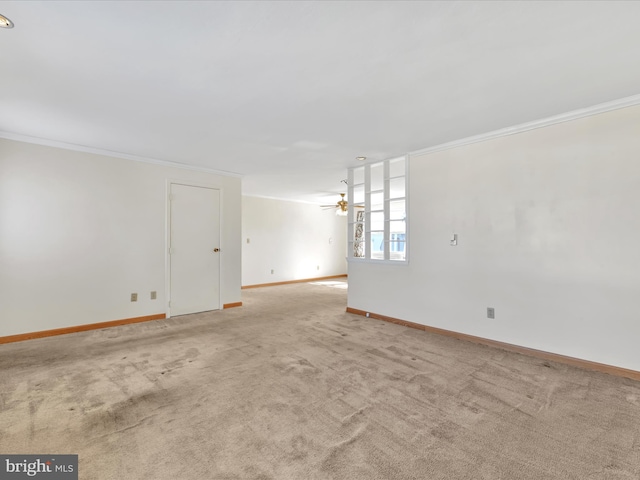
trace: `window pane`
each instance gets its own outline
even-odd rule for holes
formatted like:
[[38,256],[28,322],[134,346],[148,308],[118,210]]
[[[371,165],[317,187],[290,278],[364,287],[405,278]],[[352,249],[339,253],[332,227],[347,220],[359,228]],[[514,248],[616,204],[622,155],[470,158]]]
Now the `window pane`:
[[357,185],[359,186],[354,186],[353,191],[353,198],[351,202],[354,206],[356,205],[360,205],[364,204],[365,198],[364,194],[365,190],[364,189],[364,185]]
[[398,177],[400,178],[390,179],[390,191],[389,198],[405,198],[405,177]]
[[406,205],[405,200],[394,200],[390,202],[390,220],[405,220],[406,214]]
[[390,242],[389,246],[390,254],[390,260],[406,260],[406,233],[391,233],[390,236]]
[[378,210],[383,210],[384,208],[384,195],[382,192],[378,193],[371,194],[371,211]]
[[406,232],[406,228],[405,221],[391,221],[390,224],[390,234],[392,239],[395,234],[400,234],[404,235]]
[[371,258],[380,259],[384,259],[384,232],[371,232]]
[[364,184],[365,180],[364,169],[364,165],[363,167],[359,167],[354,169],[353,172],[353,184],[356,185],[360,184]]
[[365,216],[364,211],[360,210],[361,211],[356,212],[355,217],[356,222],[354,226],[354,235],[353,252],[353,256],[357,258],[365,258],[365,235],[364,237]]
[[372,231],[376,230],[380,231],[384,230],[384,212],[378,212],[374,213],[371,213],[371,229]]
[[405,163],[405,159],[403,156],[402,158],[391,160],[389,164],[390,168],[390,178],[401,176],[403,176],[406,174]]
[[391,248],[389,260],[402,261],[406,260],[405,242],[397,242],[389,244]]
[[370,191],[372,192],[378,190],[382,190],[384,187],[384,178],[383,176],[384,172],[383,167],[383,163],[379,163],[377,164],[371,165],[371,187]]

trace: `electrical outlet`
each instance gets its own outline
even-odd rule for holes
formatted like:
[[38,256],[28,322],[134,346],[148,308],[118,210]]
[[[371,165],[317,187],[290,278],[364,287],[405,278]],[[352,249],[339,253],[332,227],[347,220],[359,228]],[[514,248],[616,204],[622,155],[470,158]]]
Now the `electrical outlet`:
[[131,302],[137,302],[138,298],[138,294],[136,293],[131,293]]
[[271,274],[274,274],[274,269],[271,269]]
[[320,266],[318,264],[317,268],[318,272],[320,270]]
[[491,319],[495,319],[495,309],[491,307],[488,307],[487,310],[487,318]]
[[251,243],[250,242],[250,238],[247,238],[246,241],[247,244]]
[[155,291],[151,291],[150,294],[150,299],[153,300],[157,299],[157,292]]

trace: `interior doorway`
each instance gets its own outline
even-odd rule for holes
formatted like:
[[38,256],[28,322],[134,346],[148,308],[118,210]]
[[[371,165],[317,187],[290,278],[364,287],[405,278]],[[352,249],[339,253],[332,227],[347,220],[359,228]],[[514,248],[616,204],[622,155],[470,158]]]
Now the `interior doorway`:
[[218,189],[175,183],[170,183],[169,201],[169,316],[174,316],[220,309],[220,193]]

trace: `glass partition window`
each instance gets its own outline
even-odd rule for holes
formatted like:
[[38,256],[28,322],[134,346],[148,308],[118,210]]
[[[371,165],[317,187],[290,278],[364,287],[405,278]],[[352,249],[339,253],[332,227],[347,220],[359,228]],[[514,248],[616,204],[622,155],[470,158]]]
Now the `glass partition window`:
[[349,259],[355,259],[400,262],[407,262],[407,189],[408,181],[407,168],[408,160],[404,157],[382,161],[349,169]]

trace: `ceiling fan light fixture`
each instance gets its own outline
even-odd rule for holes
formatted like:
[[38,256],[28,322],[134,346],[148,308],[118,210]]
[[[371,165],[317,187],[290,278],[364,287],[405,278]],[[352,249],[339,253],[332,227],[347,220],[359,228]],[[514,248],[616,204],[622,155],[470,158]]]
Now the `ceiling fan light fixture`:
[[0,28],[13,28],[14,26],[13,22],[8,18],[0,14]]
[[348,216],[348,202],[345,198],[345,192],[340,194],[341,199],[337,203],[333,205],[322,205],[321,207],[326,209],[331,208],[335,208],[335,214],[338,216]]
[[346,216],[348,213],[348,203],[345,199],[345,193],[341,193],[340,196],[341,196],[341,200],[337,202],[336,206],[338,207],[336,210],[336,215],[341,216]]

